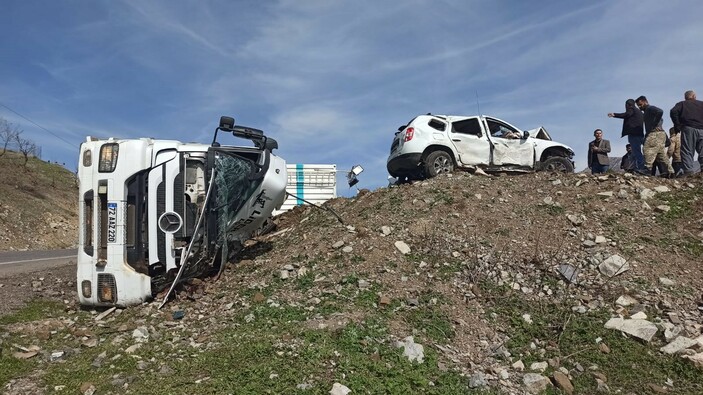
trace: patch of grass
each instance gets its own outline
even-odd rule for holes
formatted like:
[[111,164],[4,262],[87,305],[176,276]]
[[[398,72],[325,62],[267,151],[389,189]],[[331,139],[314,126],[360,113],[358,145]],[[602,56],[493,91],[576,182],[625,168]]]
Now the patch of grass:
[[435,203],[441,203],[445,204],[450,205],[454,203],[454,197],[447,190],[443,189],[434,189],[430,190],[430,192],[433,196]]
[[265,321],[272,322],[299,322],[307,320],[308,313],[301,307],[297,307],[281,305],[277,307],[275,306],[265,304],[261,304],[251,308],[249,312],[243,312],[234,322],[245,322],[245,316],[250,313],[254,315],[254,320],[261,324]]
[[391,207],[399,207],[403,205],[403,198],[399,192],[399,188],[394,188],[396,189],[391,189],[387,195],[388,197],[388,203],[389,201]]
[[679,240],[679,244],[681,247],[683,249],[691,255],[698,257],[703,257],[703,242],[691,237],[686,236]]
[[[176,373],[168,377],[152,376],[147,380],[135,382],[131,390],[137,393],[155,388],[164,393],[227,393],[248,394],[283,393],[327,394],[335,381],[342,383],[357,393],[405,393],[452,394],[469,393],[465,379],[453,372],[442,372],[437,368],[437,354],[429,346],[425,350],[425,360],[423,364],[411,363],[402,356],[402,350],[387,343],[388,331],[383,321],[369,320],[361,323],[350,324],[336,331],[312,330],[302,330],[295,326],[278,322],[275,330],[257,325],[244,325],[240,328],[227,330],[218,336],[220,346],[214,350],[196,354],[177,363],[171,364]],[[297,389],[297,384],[307,384],[311,387],[306,390]],[[209,379],[197,384],[193,381],[196,377]],[[286,339],[281,339],[282,332],[287,334]]]
[[291,257],[291,261],[294,262],[302,262],[308,259],[308,258],[307,254],[298,254],[296,255]]
[[[603,325],[609,317],[605,312],[576,316],[562,335],[561,344],[562,354],[570,355],[580,353],[573,359],[584,366],[598,366],[599,370],[606,374],[611,389],[621,389],[623,393],[630,392],[642,392],[649,383],[661,385],[670,379],[675,383],[676,393],[687,394],[703,394],[703,383],[700,379],[700,372],[689,362],[684,360],[679,356],[667,356],[657,351],[658,345],[644,344],[635,339],[623,337],[618,331],[605,329]],[[594,378],[586,372],[575,377],[574,386],[583,389],[582,393],[595,393],[597,388]],[[610,348],[611,352],[607,354],[600,351],[594,344],[595,337],[601,337],[603,342]]]
[[358,284],[359,276],[355,273],[350,273],[345,277],[341,280],[341,284],[346,285],[356,285]]
[[497,228],[493,233],[497,235],[502,236],[508,237],[510,234],[510,229],[508,228]]
[[9,380],[23,375],[30,371],[34,365],[33,361],[17,359],[11,355],[10,349],[5,349],[4,346],[2,352],[0,355],[0,387],[4,387]]
[[449,261],[441,263],[437,269],[437,275],[439,279],[446,279],[461,271],[463,269],[463,265],[461,261],[457,260],[449,260]]
[[692,237],[684,235],[676,237],[663,236],[657,239],[653,239],[646,237],[640,237],[645,241],[667,251],[671,251],[673,249],[675,251],[680,250],[685,253],[695,257],[699,257],[703,256],[703,243],[700,241]]
[[[597,392],[597,384],[589,369],[582,373],[574,369],[576,362],[584,367],[596,366],[598,372],[604,373],[608,379],[607,384],[613,392],[626,393],[630,392],[641,393],[649,383],[661,385],[669,378],[675,383],[676,393],[694,394],[703,393],[703,383],[700,379],[700,373],[692,364],[678,356],[667,356],[658,351],[661,342],[655,339],[652,344],[644,344],[633,338],[624,337],[619,331],[604,328],[604,324],[611,317],[607,311],[594,311],[583,314],[572,313],[570,304],[530,302],[518,294],[507,293],[496,287],[485,287],[484,294],[496,297],[496,302],[486,310],[499,323],[508,329],[506,334],[511,338],[504,344],[514,356],[521,358],[526,365],[538,361],[545,361],[550,358],[559,358],[561,364],[572,372],[576,393],[590,394]],[[602,353],[595,341],[599,337],[610,349],[610,353]],[[521,316],[526,313],[530,314],[532,323],[527,323]],[[532,350],[529,344],[537,340],[538,350]],[[547,352],[541,356],[539,349],[543,349]]]
[[670,210],[657,216],[657,221],[664,224],[670,224],[678,220],[690,216],[693,211],[695,203],[703,194],[703,187],[699,187],[692,189],[672,191],[668,193],[659,195],[662,199],[670,208]]
[[350,259],[351,263],[358,264],[366,261],[366,260],[363,256],[354,254]]
[[13,313],[0,317],[0,325],[12,324],[22,322],[27,322],[54,317],[58,314],[63,312],[63,305],[59,302],[51,300],[41,299],[34,299],[26,304],[23,308]]
[[414,329],[420,330],[424,336],[436,342],[444,343],[454,337],[454,330],[449,317],[447,314],[433,306],[421,305],[419,308],[408,311],[405,315],[406,322]]
[[552,204],[550,205],[541,205],[537,206],[540,207],[542,211],[549,215],[554,216],[560,216],[564,214],[565,213],[565,209],[561,206],[560,206]]
[[[81,348],[80,354],[67,358],[64,362],[45,365],[44,385],[49,388],[64,384],[67,392],[74,392],[83,383],[92,382],[100,393],[123,392],[122,388],[112,383],[115,377],[128,380],[130,393],[166,393],[173,394],[214,393],[258,394],[273,393],[328,394],[334,382],[340,382],[357,393],[484,394],[488,392],[470,391],[466,379],[453,370],[441,371],[438,366],[439,356],[433,348],[425,345],[425,363],[412,363],[402,356],[403,349],[395,347],[391,341],[386,317],[373,314],[363,322],[351,323],[334,330],[311,329],[300,323],[303,312],[300,308],[260,306],[251,310],[256,318],[248,323],[241,317],[233,317],[234,325],[211,336],[213,346],[207,350],[189,347],[186,337],[174,345],[166,344],[181,334],[177,331],[160,331],[162,338],[152,338],[133,354],[127,356],[123,350],[132,342],[127,331],[123,345],[110,345],[110,335],[94,349]],[[0,377],[14,377],[24,372],[9,366],[0,372]],[[108,353],[99,368],[90,365],[101,352]],[[147,370],[141,371],[136,368],[139,360],[146,362]],[[162,364],[174,371],[169,374],[159,374]],[[296,388],[300,384],[309,385],[307,389]],[[452,363],[443,361],[450,368]]]
[[297,276],[295,280],[295,285],[297,289],[305,292],[312,288],[314,284],[315,275],[310,271],[302,276]]

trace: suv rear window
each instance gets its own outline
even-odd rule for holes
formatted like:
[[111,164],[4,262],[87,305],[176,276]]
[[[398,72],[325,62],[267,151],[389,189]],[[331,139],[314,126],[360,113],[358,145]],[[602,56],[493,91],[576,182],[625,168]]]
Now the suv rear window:
[[446,127],[446,123],[436,119],[430,119],[428,123],[428,126],[440,131],[445,131]]
[[455,133],[469,134],[478,136],[482,135],[481,127],[477,118],[472,118],[464,120],[455,122],[452,123],[452,131]]

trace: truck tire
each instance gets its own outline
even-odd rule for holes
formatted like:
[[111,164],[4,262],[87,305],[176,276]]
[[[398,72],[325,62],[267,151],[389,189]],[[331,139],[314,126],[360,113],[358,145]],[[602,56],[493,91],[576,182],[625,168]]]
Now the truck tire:
[[554,156],[556,157],[551,157],[546,160],[543,165],[542,168],[543,171],[557,172],[572,173],[574,169],[573,165],[570,160],[564,157],[558,156]]
[[450,155],[444,151],[438,150],[432,152],[425,158],[424,165],[425,174],[427,178],[431,178],[436,176],[442,173],[451,173],[454,169],[454,163]]

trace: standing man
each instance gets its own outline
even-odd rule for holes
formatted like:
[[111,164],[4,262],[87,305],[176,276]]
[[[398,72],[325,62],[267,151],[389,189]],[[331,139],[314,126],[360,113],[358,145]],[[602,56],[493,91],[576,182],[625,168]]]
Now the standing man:
[[697,100],[695,91],[690,90],[685,92],[684,100],[678,103],[671,109],[670,114],[672,120],[674,124],[674,128],[680,132],[681,145],[680,150],[684,174],[688,175],[694,172],[693,164],[695,153],[698,155],[698,161],[703,171],[703,102]]
[[629,145],[632,147],[632,154],[635,162],[635,169],[644,170],[644,158],[642,152],[642,147],[644,139],[643,116],[641,111],[636,106],[634,99],[628,99],[625,104],[626,111],[623,113],[608,113],[608,117],[613,117],[623,119],[622,133],[621,137],[627,136]]
[[620,168],[626,172],[633,172],[636,168],[636,162],[632,151],[631,144],[626,144],[626,153],[621,159]]
[[592,174],[596,174],[605,173],[609,167],[609,159],[607,154],[611,151],[610,141],[601,138],[603,137],[603,133],[601,129],[596,129],[594,132],[595,139],[589,143],[588,161],[588,166],[591,170]]
[[669,131],[670,141],[670,145],[667,150],[667,155],[672,158],[672,166],[675,172],[676,177],[680,176],[684,173],[680,150],[680,134],[673,126]]
[[646,175],[650,173],[655,161],[659,161],[665,163],[668,171],[666,175],[662,173],[662,176],[674,177],[674,173],[673,169],[667,158],[666,143],[667,138],[666,133],[662,127],[663,110],[655,106],[649,104],[646,96],[641,96],[636,99],[636,106],[644,112],[643,116],[645,131],[645,138],[643,150],[644,152],[644,163]]

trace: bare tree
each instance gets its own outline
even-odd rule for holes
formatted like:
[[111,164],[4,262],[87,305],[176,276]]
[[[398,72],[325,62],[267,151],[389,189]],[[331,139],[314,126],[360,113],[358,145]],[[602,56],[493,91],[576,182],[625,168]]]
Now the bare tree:
[[6,153],[8,145],[12,142],[17,140],[22,132],[22,131],[19,127],[8,122],[4,118],[0,118],[0,141],[2,142],[3,146],[2,152],[0,154],[0,158]]
[[22,138],[18,135],[16,139],[16,144],[17,142],[19,152],[23,155],[24,159],[23,167],[26,167],[30,155],[34,156],[36,152],[37,147],[35,143],[31,140]]

